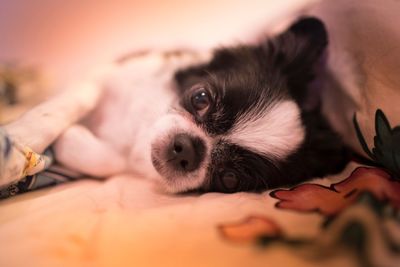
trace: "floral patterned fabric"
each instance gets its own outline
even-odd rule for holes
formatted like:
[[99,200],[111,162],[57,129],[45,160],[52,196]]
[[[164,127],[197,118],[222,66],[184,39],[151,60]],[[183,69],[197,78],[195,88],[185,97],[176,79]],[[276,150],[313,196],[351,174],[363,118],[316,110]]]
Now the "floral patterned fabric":
[[383,169],[360,166],[352,162],[342,174],[312,181],[290,188],[278,189],[261,194],[245,193],[226,194],[212,193],[201,195],[184,195],[176,196],[159,193],[150,181],[131,176],[115,176],[103,182],[85,179],[10,198],[0,202],[0,244],[2,248],[0,259],[0,266],[25,266],[27,257],[31,266],[267,266],[400,266],[400,215],[399,210],[400,182]]
[[[290,235],[286,229],[275,222],[272,216],[252,216],[233,224],[224,224],[220,226],[221,234],[228,240],[232,242],[244,242],[256,244],[262,248],[267,249],[278,244],[283,245],[285,249],[292,250],[312,262],[323,262],[330,258],[351,257],[360,266],[397,266],[400,262],[400,240],[396,237],[400,232],[400,215],[399,211],[400,199],[400,181],[393,179],[383,170],[373,168],[357,167],[349,177],[338,183],[333,183],[329,187],[314,183],[308,183],[288,189],[271,191],[270,196],[277,199],[276,208],[290,212],[298,212],[299,216],[303,214],[318,214],[323,218],[316,236]],[[393,228],[386,226],[390,222],[394,224]]]

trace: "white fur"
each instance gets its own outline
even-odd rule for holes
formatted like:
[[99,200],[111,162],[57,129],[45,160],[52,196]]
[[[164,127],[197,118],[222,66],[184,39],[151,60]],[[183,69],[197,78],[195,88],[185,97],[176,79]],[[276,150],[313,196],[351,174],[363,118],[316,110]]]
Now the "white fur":
[[[115,150],[111,145],[95,137],[87,128],[80,125],[74,125],[66,130],[60,137],[53,147],[57,160],[63,163],[65,166],[86,174],[98,177],[99,176],[107,176],[121,172],[126,169],[126,160],[118,153]],[[85,164],[77,164],[77,162],[81,162]]]
[[[152,146],[158,146],[160,150],[166,143],[155,142],[154,140],[163,140],[163,135],[169,136],[178,131],[192,132],[193,134],[200,135],[200,131],[193,122],[189,122],[189,118],[180,111],[171,109],[176,99],[172,79],[175,71],[188,65],[208,60],[209,54],[188,53],[168,54],[155,52],[141,56],[136,56],[131,60],[115,66],[107,75],[102,77],[101,87],[104,92],[95,109],[82,123],[93,135],[82,135],[78,138],[72,134],[64,134],[55,144],[57,156],[63,163],[73,169],[93,175],[100,176],[110,175],[109,168],[97,168],[89,165],[96,165],[100,163],[113,167],[114,172],[130,171],[145,177],[156,178],[164,184],[167,191],[172,192],[177,192],[198,187],[205,179],[205,166],[198,171],[192,173],[190,177],[180,177],[176,173],[173,178],[171,173],[163,173],[162,176],[170,179],[162,179],[153,166],[151,159]],[[98,148],[92,148],[87,144],[99,144]],[[69,151],[70,147],[75,147],[73,157]],[[120,158],[125,158],[125,164],[121,164]],[[76,152],[81,149],[84,153]]]
[[284,158],[299,147],[303,141],[305,136],[305,131],[301,123],[300,116],[300,108],[292,101],[276,102],[264,112],[257,112],[258,108],[253,108],[254,112],[246,113],[239,118],[231,132],[227,137],[228,141],[235,143],[252,151],[274,158]]

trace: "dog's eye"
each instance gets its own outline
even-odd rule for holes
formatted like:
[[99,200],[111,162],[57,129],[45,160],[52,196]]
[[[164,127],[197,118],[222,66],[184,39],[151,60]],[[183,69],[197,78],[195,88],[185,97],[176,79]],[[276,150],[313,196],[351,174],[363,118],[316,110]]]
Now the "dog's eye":
[[203,116],[206,112],[211,103],[211,97],[209,93],[204,87],[200,87],[194,91],[191,97],[191,102],[192,106],[195,111],[199,116]]
[[239,180],[235,173],[231,171],[227,171],[229,172],[225,172],[220,178],[221,183],[224,188],[226,192],[234,192],[239,186]]

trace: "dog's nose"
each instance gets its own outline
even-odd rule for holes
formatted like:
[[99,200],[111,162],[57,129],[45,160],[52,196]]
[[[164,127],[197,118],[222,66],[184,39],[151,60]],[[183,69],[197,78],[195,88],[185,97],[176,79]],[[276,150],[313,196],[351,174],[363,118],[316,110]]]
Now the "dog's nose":
[[191,136],[187,134],[177,134],[173,139],[168,149],[168,157],[167,161],[168,165],[174,169],[179,171],[190,172],[196,170],[199,166],[204,157],[205,149],[204,142],[199,138]]

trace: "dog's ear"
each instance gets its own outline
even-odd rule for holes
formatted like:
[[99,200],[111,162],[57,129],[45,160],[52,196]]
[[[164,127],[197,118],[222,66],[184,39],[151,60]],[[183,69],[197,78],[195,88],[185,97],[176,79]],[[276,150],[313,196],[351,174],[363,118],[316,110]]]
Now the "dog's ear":
[[287,80],[289,88],[297,99],[301,101],[306,93],[304,91],[306,86],[314,77],[314,67],[321,57],[328,43],[327,31],[322,21],[313,17],[305,17],[300,19],[293,24],[284,32],[273,38],[268,40],[263,44],[270,64],[279,70]]

